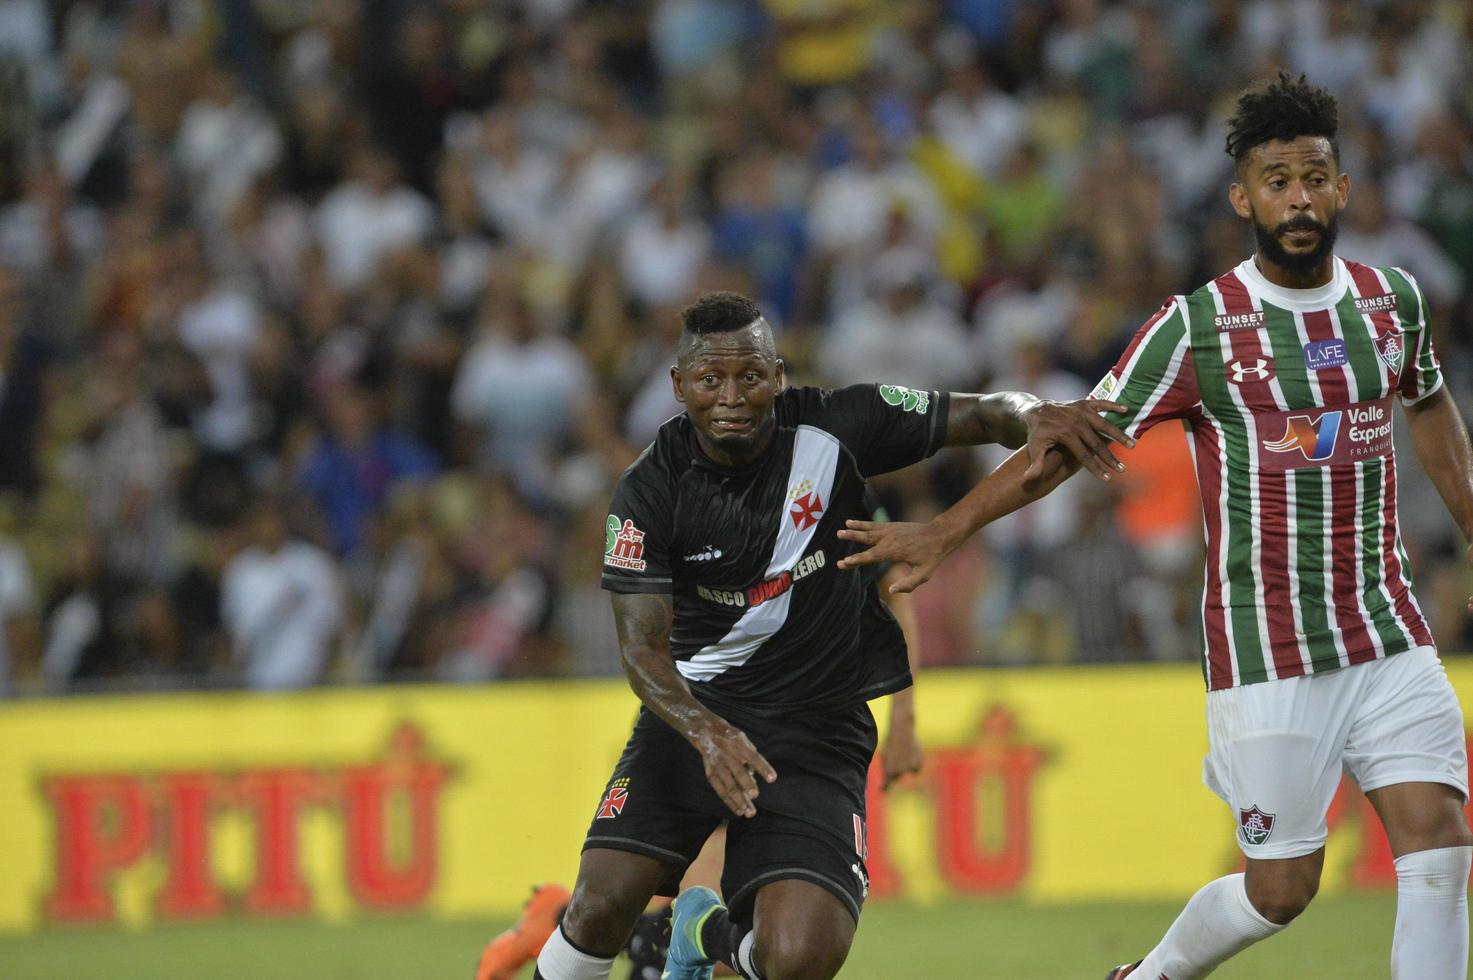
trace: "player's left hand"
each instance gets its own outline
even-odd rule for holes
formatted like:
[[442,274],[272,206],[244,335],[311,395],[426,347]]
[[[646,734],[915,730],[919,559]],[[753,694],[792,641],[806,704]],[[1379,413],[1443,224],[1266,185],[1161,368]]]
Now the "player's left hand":
[[1132,448],[1135,441],[1099,414],[1103,412],[1126,412],[1129,406],[1102,399],[1083,399],[1067,402],[1040,400],[1021,414],[1027,431],[1026,450],[1030,464],[1024,475],[1025,483],[1043,475],[1046,452],[1055,448],[1063,451],[1100,479],[1109,481],[1113,472],[1125,469],[1109,448],[1111,441]]
[[889,593],[909,593],[928,580],[950,550],[932,523],[892,522],[877,522],[848,520],[845,527],[838,531],[838,537],[867,546],[866,550],[842,558],[837,565],[842,569],[885,562],[895,562],[909,566],[909,571],[897,578],[889,587]]
[[887,790],[903,776],[920,772],[923,755],[913,722],[907,723],[893,721],[880,752],[882,771],[882,789]]

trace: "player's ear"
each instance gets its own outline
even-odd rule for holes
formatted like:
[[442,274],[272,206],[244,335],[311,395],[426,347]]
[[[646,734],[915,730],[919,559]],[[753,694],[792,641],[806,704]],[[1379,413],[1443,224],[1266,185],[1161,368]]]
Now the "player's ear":
[[1251,218],[1252,214],[1246,188],[1239,181],[1235,181],[1230,185],[1228,193],[1230,204],[1239,217],[1246,219]]
[[1348,197],[1351,187],[1351,179],[1349,173],[1340,173],[1336,180],[1336,199],[1337,209],[1344,209],[1348,202]]
[[681,380],[680,371],[678,365],[672,365],[670,369],[670,374],[674,396],[678,403],[685,404],[685,399],[681,387]]
[[786,387],[785,372],[785,368],[784,361],[780,358],[776,359],[775,375],[776,387],[780,390]]

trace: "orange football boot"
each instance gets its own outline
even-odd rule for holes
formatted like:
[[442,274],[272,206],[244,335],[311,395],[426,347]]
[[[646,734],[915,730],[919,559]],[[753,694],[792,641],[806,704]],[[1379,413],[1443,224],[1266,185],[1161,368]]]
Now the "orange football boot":
[[553,883],[546,883],[535,887],[517,923],[491,940],[483,952],[476,971],[475,980],[514,980],[515,975],[524,965],[537,957],[546,941],[557,926],[571,896],[565,888]]

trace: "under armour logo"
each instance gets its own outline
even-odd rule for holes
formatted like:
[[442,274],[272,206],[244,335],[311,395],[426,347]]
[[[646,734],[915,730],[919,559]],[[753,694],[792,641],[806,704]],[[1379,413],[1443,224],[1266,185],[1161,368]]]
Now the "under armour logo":
[[1269,359],[1259,357],[1251,361],[1239,359],[1232,362],[1227,365],[1230,375],[1230,380],[1235,384],[1242,384],[1249,381],[1263,381],[1273,376],[1273,369]]

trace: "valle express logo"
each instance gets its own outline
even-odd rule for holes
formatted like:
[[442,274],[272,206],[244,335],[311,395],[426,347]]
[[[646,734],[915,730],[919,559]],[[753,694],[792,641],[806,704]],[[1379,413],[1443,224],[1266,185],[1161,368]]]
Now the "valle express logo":
[[[1297,468],[1308,465],[1334,465],[1387,455],[1391,449],[1392,425],[1389,399],[1384,399],[1313,413],[1278,413],[1282,420],[1282,435],[1275,439],[1262,441],[1262,448],[1267,452],[1263,460],[1274,469]],[[1272,415],[1260,425],[1260,431],[1273,431],[1276,427]]]

